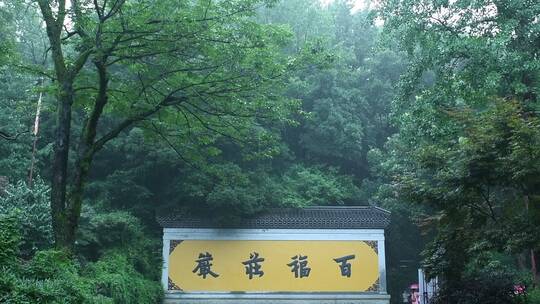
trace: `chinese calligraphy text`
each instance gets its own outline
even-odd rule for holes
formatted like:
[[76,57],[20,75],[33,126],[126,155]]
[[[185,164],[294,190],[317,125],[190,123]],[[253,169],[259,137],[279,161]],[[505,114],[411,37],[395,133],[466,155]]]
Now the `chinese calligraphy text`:
[[201,253],[199,254],[199,258],[194,261],[198,264],[192,272],[197,274],[198,276],[202,276],[205,280],[207,275],[210,275],[215,278],[219,276],[219,274],[214,273],[211,269],[212,263],[210,262],[214,259],[210,253],[206,252],[207,253]]
[[339,267],[340,267],[342,277],[343,276],[350,277],[352,273],[352,268],[350,263],[348,263],[348,261],[355,258],[355,255],[347,255],[349,256],[344,256],[339,258],[335,258],[334,260],[336,263],[340,263]]
[[307,260],[308,256],[297,255],[291,258],[293,260],[291,263],[287,264],[287,266],[291,267],[291,272],[293,272],[296,278],[310,277],[309,276],[311,269],[312,268],[307,267],[308,262]]
[[254,275],[259,275],[257,276],[261,277],[265,274],[264,273],[261,269],[261,267],[260,263],[264,261],[264,258],[260,257],[258,253],[256,252],[252,252],[254,253],[250,253],[250,259],[241,263],[245,265],[246,273],[249,277],[250,281],[252,279]]

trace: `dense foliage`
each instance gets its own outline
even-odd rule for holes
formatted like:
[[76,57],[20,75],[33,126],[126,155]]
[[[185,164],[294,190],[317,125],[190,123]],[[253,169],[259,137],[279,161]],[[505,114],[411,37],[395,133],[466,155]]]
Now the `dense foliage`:
[[[0,302],[5,303],[140,303],[158,303],[161,298],[161,286],[157,281],[158,277],[155,264],[148,265],[142,264],[137,260],[145,258],[139,253],[149,249],[144,247],[127,246],[119,252],[110,249],[94,262],[88,262],[83,265],[75,261],[66,252],[52,249],[38,251],[31,259],[22,261],[19,257],[18,244],[21,239],[18,220],[13,216],[2,216],[0,218],[0,230],[2,234],[0,240],[2,271],[0,278]],[[130,254],[123,252],[127,248],[133,248]],[[130,237],[141,237],[141,234]],[[98,232],[102,234],[105,229]],[[157,254],[157,249],[152,252]]]
[[[536,260],[540,244],[539,233],[539,161],[540,127],[538,123],[540,66],[538,58],[538,46],[540,42],[540,28],[538,24],[539,5],[530,1],[389,1],[381,2],[380,16],[385,19],[388,38],[399,42],[399,46],[406,51],[411,63],[401,82],[399,98],[395,102],[394,115],[399,132],[388,141],[388,155],[385,162],[392,180],[388,182],[408,201],[426,208],[424,223],[435,229],[435,239],[424,253],[425,265],[432,276],[438,275],[445,281],[441,300],[454,303],[496,303],[492,300],[474,300],[470,290],[459,293],[469,281],[477,287],[494,262],[493,254],[503,254],[512,257],[507,262],[526,274],[528,278],[490,273],[505,280],[493,280],[493,286],[487,285],[486,294],[496,294],[488,288],[509,294],[513,293],[512,283],[533,286],[538,282]],[[502,303],[512,302],[510,298],[499,295]]]
[[[394,303],[400,303],[403,291],[417,279],[417,268],[421,266],[442,282],[439,303],[540,303],[535,263],[540,247],[540,107],[538,95],[540,83],[540,5],[532,1],[478,1],[386,0],[373,3],[377,9],[352,11],[352,1],[338,0],[326,5],[314,0],[154,1],[51,1],[0,1],[0,303],[157,303],[161,300],[160,230],[155,221],[156,213],[178,210],[204,214],[223,224],[275,207],[301,207],[313,205],[379,205],[392,211],[392,223],[387,232],[388,289]],[[526,285],[528,297],[514,296],[514,285]],[[35,135],[36,115],[40,124]]]

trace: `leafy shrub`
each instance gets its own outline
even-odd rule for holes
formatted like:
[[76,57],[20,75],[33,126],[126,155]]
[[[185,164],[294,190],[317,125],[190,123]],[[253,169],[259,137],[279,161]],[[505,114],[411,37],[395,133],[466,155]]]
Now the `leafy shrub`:
[[91,210],[86,210],[83,214],[83,222],[80,229],[78,242],[77,242],[83,253],[93,260],[97,259],[104,252],[112,248],[124,248],[132,246],[145,237],[141,228],[141,224],[139,220],[128,212],[118,211],[107,213],[96,213]]
[[161,286],[157,281],[153,281],[146,278],[139,272],[137,272],[126,256],[118,253],[111,253],[104,256],[97,262],[89,266],[85,275],[92,281],[93,287],[97,294],[110,299],[115,303],[123,303],[127,304],[134,303],[160,303],[162,292]]
[[97,261],[102,255],[114,252],[119,252],[123,254],[135,268],[138,271],[144,274],[147,279],[159,280],[160,274],[161,248],[158,240],[154,240],[147,237],[144,232],[140,220],[127,212],[120,211],[116,211],[108,213],[96,213],[91,210],[87,210],[83,216],[84,223],[81,227],[79,235],[78,246],[79,250],[85,258],[91,261]]
[[4,191],[0,195],[0,214],[16,216],[19,225],[21,235],[20,252],[23,257],[30,257],[35,250],[49,248],[53,241],[53,237],[51,221],[49,193],[49,188],[41,179],[37,178],[32,188],[28,187],[24,181],[20,181],[13,185],[8,185]]
[[18,246],[21,239],[20,235],[18,231],[18,224],[14,216],[0,216],[0,265],[6,267],[12,265],[16,262],[18,254]]
[[77,267],[66,252],[59,250],[46,250],[44,251],[38,251],[29,263],[25,266],[25,274],[34,279],[41,279],[39,280],[52,279],[61,276],[66,273],[77,274]]
[[528,304],[540,304],[540,288],[536,288],[531,290],[528,292],[527,301],[528,299]]
[[100,214],[90,220],[91,226],[86,228],[91,240],[88,244],[97,248],[96,262],[81,266],[72,256],[63,251],[55,250],[45,250],[37,251],[32,258],[26,261],[20,257],[19,247],[21,243],[20,224],[15,216],[19,210],[8,216],[0,216],[0,303],[19,304],[48,303],[70,304],[91,303],[159,303],[162,295],[161,286],[158,282],[160,268],[158,247],[144,235],[138,219],[126,212],[114,212],[107,214]]
[[7,300],[6,303],[87,303],[93,303],[87,300],[91,298],[88,292],[88,288],[80,278],[74,274],[70,274],[54,279],[38,280],[23,278],[18,278],[16,281],[16,288],[12,291]]
[[72,261],[65,252],[52,250],[38,251],[35,257],[26,264],[4,269],[0,275],[0,303],[15,303],[19,304],[26,303],[93,303],[86,301],[92,298],[89,286],[78,274],[78,268]]
[[482,272],[470,273],[466,275],[460,283],[455,285],[451,288],[442,288],[439,295],[435,301],[436,304],[440,303],[471,304],[514,304],[523,303],[521,297],[514,296],[514,286],[515,282],[512,274],[501,272],[492,272],[484,271]]
[[17,271],[5,267],[0,275],[0,303],[20,304],[43,303],[61,303],[65,304],[94,303],[117,303],[121,304],[138,303],[159,303],[162,295],[161,285],[155,280],[150,280],[136,270],[129,258],[123,253],[113,253],[104,255],[101,259],[82,268],[78,265],[63,251],[50,250],[36,252],[35,257]]

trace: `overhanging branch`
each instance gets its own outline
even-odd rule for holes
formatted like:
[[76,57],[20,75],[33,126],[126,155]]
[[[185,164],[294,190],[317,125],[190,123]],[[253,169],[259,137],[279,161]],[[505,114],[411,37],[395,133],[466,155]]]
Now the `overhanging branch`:
[[29,131],[25,131],[17,133],[13,135],[8,134],[7,132],[1,131],[0,132],[0,138],[6,140],[11,140],[9,141],[17,140],[18,137],[22,135],[31,132]]
[[177,105],[186,100],[187,100],[187,97],[178,97],[168,96],[155,106],[153,108],[130,117],[126,119],[118,125],[95,142],[92,146],[89,152],[93,154],[97,152],[102,149],[105,144],[109,141],[115,138],[124,130],[131,126],[135,123],[143,120],[147,118],[160,111],[164,107],[168,106]]

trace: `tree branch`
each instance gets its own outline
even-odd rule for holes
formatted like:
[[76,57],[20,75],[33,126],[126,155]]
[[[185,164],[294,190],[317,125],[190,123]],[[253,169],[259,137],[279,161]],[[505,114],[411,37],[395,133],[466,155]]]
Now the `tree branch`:
[[167,137],[166,135],[161,132],[157,126],[153,123],[151,123],[152,127],[152,131],[153,131],[161,137],[167,144],[180,158],[183,161],[190,166],[190,167],[195,168],[195,166],[185,158],[182,154]]
[[493,221],[497,223],[498,221],[498,220],[495,214],[492,203],[490,199],[489,186],[487,188],[487,196],[482,189],[479,189],[479,191],[482,197],[488,206],[490,212],[490,216],[493,220]]
[[93,48],[89,48],[81,52],[73,64],[70,71],[70,75],[73,77],[74,76],[83,68],[89,57],[93,52],[94,50]]
[[17,133],[13,135],[11,135],[3,131],[0,131],[0,138],[6,140],[12,141],[17,140],[18,137],[23,134],[29,133],[31,131],[25,131]]
[[153,108],[141,113],[135,115],[126,119],[109,132],[107,133],[93,144],[89,152],[93,154],[97,152],[102,149],[105,144],[109,141],[117,137],[121,132],[135,123],[143,120],[160,111],[164,107],[173,105],[177,105],[186,100],[187,100],[187,97],[175,97],[170,94],[166,97],[158,104],[153,107]]

